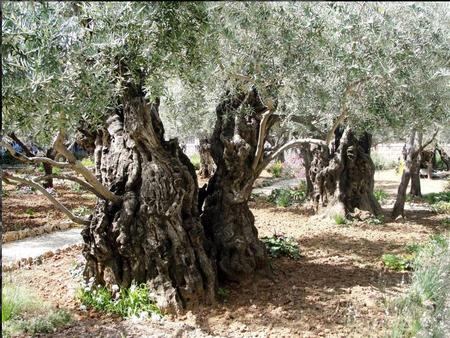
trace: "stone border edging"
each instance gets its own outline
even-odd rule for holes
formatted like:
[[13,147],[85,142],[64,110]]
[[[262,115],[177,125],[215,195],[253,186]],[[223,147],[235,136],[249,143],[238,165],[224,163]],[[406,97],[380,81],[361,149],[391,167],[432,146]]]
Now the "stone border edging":
[[52,233],[60,230],[64,230],[81,227],[77,224],[72,222],[62,222],[57,224],[49,224],[34,228],[29,229],[25,229],[14,231],[8,231],[2,234],[2,243],[6,243],[28,238],[36,237],[41,235],[46,234]]
[[52,250],[47,251],[40,255],[36,257],[32,257],[24,258],[15,261],[4,265],[2,263],[2,272],[7,272],[16,270],[22,268],[30,268],[34,265],[39,265],[43,263],[43,260],[72,250],[73,249],[82,249],[83,245],[82,243],[76,243],[78,244],[66,245],[58,249]]

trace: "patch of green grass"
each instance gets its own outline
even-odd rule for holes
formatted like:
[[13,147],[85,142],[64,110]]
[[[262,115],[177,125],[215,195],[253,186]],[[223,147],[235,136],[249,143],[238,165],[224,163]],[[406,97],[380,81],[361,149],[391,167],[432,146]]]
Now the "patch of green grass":
[[150,299],[148,287],[144,284],[137,286],[134,283],[129,289],[122,289],[115,291],[114,295],[105,287],[94,287],[88,284],[78,290],[78,297],[85,306],[101,311],[117,314],[125,318],[136,316],[140,316],[142,312],[161,314],[161,312],[154,302],[154,301]]
[[301,256],[299,247],[295,239],[291,237],[286,237],[283,235],[275,234],[270,237],[262,237],[261,239],[265,244],[270,256],[276,258],[281,256],[285,256],[289,257],[293,259],[299,259]]
[[333,219],[337,225],[342,225],[347,223],[347,220],[345,216],[341,214],[335,214],[333,217]]
[[388,198],[388,194],[382,189],[378,189],[374,191],[374,195],[376,200],[380,203],[381,203],[387,199]]
[[22,288],[8,283],[9,284],[3,284],[2,289],[2,323],[3,323],[17,316],[26,309],[32,309],[37,307],[37,300],[34,298],[29,296],[28,292]]
[[81,160],[81,164],[86,167],[91,167],[95,166],[95,164],[91,158],[87,157]]
[[430,241],[421,247],[414,262],[414,270],[411,280],[411,284],[405,296],[395,300],[391,305],[393,309],[395,319],[392,325],[391,330],[390,337],[445,337],[448,333],[446,323],[450,314],[450,308],[446,302],[450,294],[450,290],[447,285],[450,285],[450,260],[449,239],[441,235],[430,237]]
[[276,162],[267,168],[267,171],[272,174],[273,177],[277,178],[281,177],[283,170],[283,163],[280,161],[276,161]]
[[200,168],[200,155],[198,154],[193,154],[192,156],[191,154],[190,160],[193,165],[195,169],[195,170],[199,170]]
[[7,283],[3,284],[2,295],[2,336],[7,337],[28,334],[35,335],[39,333],[48,333],[52,332],[58,327],[65,325],[71,321],[71,317],[69,313],[63,310],[55,310],[51,308],[36,297],[31,295],[30,291],[22,287]]

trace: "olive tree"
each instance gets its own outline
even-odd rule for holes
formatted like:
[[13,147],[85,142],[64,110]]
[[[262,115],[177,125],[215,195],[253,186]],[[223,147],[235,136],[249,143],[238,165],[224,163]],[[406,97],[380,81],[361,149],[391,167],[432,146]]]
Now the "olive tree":
[[[176,76],[194,84],[203,73],[204,61],[214,45],[208,37],[209,23],[205,3],[36,3],[5,3],[3,10],[3,83],[2,94],[5,125],[12,130],[18,127],[25,132],[38,123],[49,140],[55,135],[53,147],[66,161],[57,161],[43,157],[29,157],[13,152],[6,139],[2,144],[24,161],[34,164],[43,163],[70,170],[75,174],[60,178],[83,180],[83,186],[95,192],[99,198],[93,215],[88,219],[81,219],[64,210],[72,220],[86,225],[82,233],[84,241],[83,253],[86,258],[85,278],[93,277],[98,284],[128,287],[133,281],[148,283],[159,306],[175,309],[213,300],[216,281],[215,267],[207,252],[207,243],[200,221],[197,205],[198,186],[193,166],[182,152],[176,139],[166,141],[158,110],[167,79]],[[88,121],[95,138],[95,174],[88,170],[65,147],[66,135],[74,131],[82,119]],[[4,172],[4,180],[21,182],[25,179]],[[65,208],[43,189],[39,189],[61,209]],[[25,181],[38,187],[38,179]]]

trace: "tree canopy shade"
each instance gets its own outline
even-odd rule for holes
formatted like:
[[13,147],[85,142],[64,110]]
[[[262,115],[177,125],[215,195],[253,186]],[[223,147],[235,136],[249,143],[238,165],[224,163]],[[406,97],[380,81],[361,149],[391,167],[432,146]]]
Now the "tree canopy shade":
[[[6,2],[3,7],[3,84],[2,95],[5,126],[13,130],[18,127],[43,136],[43,130],[54,132],[60,124],[73,130],[80,119],[88,119],[92,125],[101,124],[105,113],[117,104],[117,94],[120,90],[122,74],[117,73],[118,59],[127,62],[130,77],[142,80],[148,97],[163,97],[162,108],[163,120],[168,122],[170,131],[188,135],[201,129],[204,134],[214,119],[213,109],[225,86],[232,89],[240,85],[256,84],[263,96],[266,83],[280,83],[276,96],[280,115],[301,117],[307,127],[313,123],[316,129],[329,130],[344,107],[350,105],[349,122],[374,129],[405,125],[414,116],[417,122],[418,107],[423,112],[424,120],[429,121],[445,108],[441,98],[449,91],[442,83],[448,64],[448,4],[329,3],[147,3],[143,2],[107,3],[80,2],[62,3],[22,3]],[[43,127],[33,131],[36,121]]]

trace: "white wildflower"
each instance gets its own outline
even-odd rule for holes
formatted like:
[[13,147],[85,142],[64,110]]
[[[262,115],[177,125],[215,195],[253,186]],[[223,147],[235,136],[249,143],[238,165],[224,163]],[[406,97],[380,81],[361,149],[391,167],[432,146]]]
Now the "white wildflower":
[[152,313],[151,315],[151,319],[154,321],[160,321],[162,317],[162,316],[156,313]]

